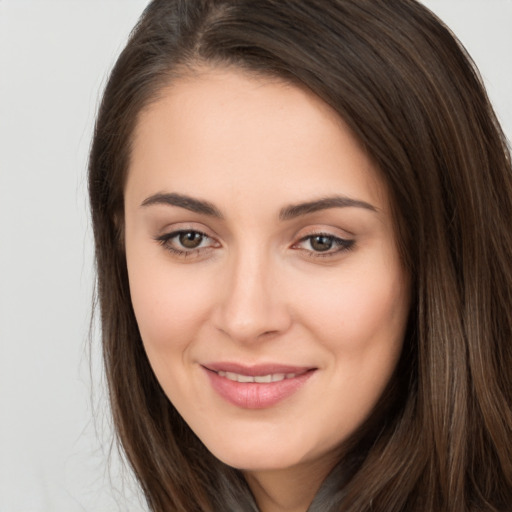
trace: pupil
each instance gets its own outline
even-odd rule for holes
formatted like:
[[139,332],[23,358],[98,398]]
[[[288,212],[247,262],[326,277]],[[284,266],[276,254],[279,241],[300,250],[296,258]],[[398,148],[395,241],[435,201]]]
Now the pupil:
[[333,242],[333,241],[331,237],[319,235],[320,236],[314,236],[311,241],[311,245],[314,250],[319,252],[326,251],[332,248]]
[[194,232],[186,232],[180,234],[179,237],[180,244],[184,247],[189,249],[193,249],[198,247],[202,241],[203,237],[200,233]]

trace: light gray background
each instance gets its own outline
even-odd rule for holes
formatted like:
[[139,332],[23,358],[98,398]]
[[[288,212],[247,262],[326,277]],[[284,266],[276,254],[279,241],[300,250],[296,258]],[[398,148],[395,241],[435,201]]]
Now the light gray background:
[[[128,474],[124,476],[114,451],[112,472],[107,470],[110,431],[101,375],[97,340],[93,335],[91,376],[87,347],[93,276],[91,229],[87,215],[86,184],[86,161],[96,107],[106,75],[147,0],[0,0],[0,512],[114,512],[138,512],[143,510]],[[424,2],[442,17],[465,44],[479,66],[508,137],[512,140],[512,0],[429,0]]]

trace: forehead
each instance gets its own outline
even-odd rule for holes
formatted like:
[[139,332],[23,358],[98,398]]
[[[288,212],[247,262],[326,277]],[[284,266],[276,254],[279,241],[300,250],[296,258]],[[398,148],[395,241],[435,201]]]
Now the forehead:
[[242,71],[230,69],[212,69],[177,80],[161,91],[157,99],[141,112],[135,129],[127,189],[156,193],[165,188],[193,194],[198,189],[221,197],[230,190],[238,195],[255,190],[266,196],[277,187],[287,191],[290,201],[302,200],[304,193],[323,197],[333,192],[332,187],[344,188],[340,192],[382,202],[382,183],[371,160],[347,126],[336,112],[315,95],[304,89],[279,80],[252,76]]

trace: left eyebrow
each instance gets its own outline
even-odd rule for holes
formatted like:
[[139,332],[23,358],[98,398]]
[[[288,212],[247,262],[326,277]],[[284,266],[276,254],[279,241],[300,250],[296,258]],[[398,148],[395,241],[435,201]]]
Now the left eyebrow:
[[279,219],[283,221],[291,219],[319,211],[332,208],[337,208],[354,207],[361,208],[378,213],[378,209],[369,203],[344,196],[332,196],[317,200],[293,205],[288,205],[280,210]]

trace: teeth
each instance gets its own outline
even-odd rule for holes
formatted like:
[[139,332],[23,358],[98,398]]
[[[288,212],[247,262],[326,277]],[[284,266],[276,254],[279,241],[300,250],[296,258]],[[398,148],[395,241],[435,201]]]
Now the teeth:
[[268,375],[264,376],[256,376],[254,377],[254,381],[258,383],[268,383],[272,382],[272,375]]
[[240,375],[238,375],[234,374],[236,375],[236,379],[237,381],[242,383],[255,382],[255,381],[254,377],[250,376]]
[[296,374],[292,373],[285,374],[281,373],[275,374],[271,374],[260,376],[250,376],[229,372],[219,371],[217,372],[220,377],[224,377],[230,380],[242,383],[267,383],[276,382],[296,377]]

